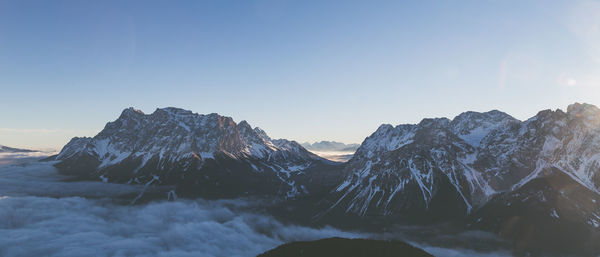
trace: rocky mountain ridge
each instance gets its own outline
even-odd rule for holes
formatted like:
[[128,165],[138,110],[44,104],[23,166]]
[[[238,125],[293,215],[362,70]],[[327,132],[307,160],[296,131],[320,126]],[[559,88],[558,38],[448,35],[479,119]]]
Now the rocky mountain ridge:
[[308,192],[311,185],[297,184],[299,180],[312,170],[321,166],[327,167],[336,165],[309,152],[296,142],[283,139],[272,140],[260,127],[253,128],[245,121],[236,124],[232,118],[214,114],[202,115],[178,108],[168,108],[158,109],[151,114],[147,114],[132,108],[124,110],[117,120],[108,123],[100,133],[92,138],[73,138],[55,158],[59,162],[55,165],[62,173],[94,179],[101,179],[107,182],[154,184],[172,184],[179,185],[182,192],[191,193],[196,192],[200,195],[232,196],[256,193],[267,194],[281,194],[291,197]]
[[526,252],[532,250],[554,251],[564,254],[596,254],[600,251],[594,242],[600,237],[600,183],[600,109],[593,105],[576,103],[569,106],[566,112],[559,109],[541,111],[533,117],[522,122],[500,111],[480,113],[466,112],[451,120],[445,118],[425,119],[418,124],[392,126],[383,125],[364,141],[353,157],[347,164],[343,173],[348,175],[321,203],[321,211],[314,216],[328,222],[350,217],[351,222],[361,221],[371,223],[375,220],[384,220],[383,224],[397,223],[408,224],[429,224],[437,222],[466,223],[468,229],[476,228],[495,232],[503,237],[520,242],[515,249]]
[[[372,222],[377,220],[378,224],[428,224],[442,222],[464,224],[469,228],[492,231],[506,238],[523,242],[525,251],[532,248],[547,249],[582,249],[581,254],[600,253],[593,242],[600,237],[600,169],[600,109],[593,105],[574,103],[565,110],[543,110],[530,119],[520,121],[501,111],[465,112],[451,120],[446,118],[424,119],[419,124],[382,125],[371,135],[364,140],[350,161],[343,164],[330,162],[313,154],[296,142],[281,139],[273,140],[260,128],[253,128],[246,122],[235,123],[231,118],[214,114],[202,115],[175,108],[157,109],[153,114],[145,114],[132,108],[124,110],[118,119],[107,124],[103,131],[92,138],[73,138],[56,157],[56,166],[62,173],[111,182],[176,185],[179,195],[213,198],[265,195],[305,200],[294,208],[294,201],[277,211],[292,213],[291,217],[305,216],[303,220],[320,224],[341,223],[357,225],[357,221]],[[566,228],[570,228],[568,233],[558,233]]]

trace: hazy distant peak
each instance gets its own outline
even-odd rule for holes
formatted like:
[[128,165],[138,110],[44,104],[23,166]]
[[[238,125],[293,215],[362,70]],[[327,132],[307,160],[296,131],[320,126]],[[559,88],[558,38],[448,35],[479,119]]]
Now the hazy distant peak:
[[9,147],[1,145],[0,146],[0,153],[10,153],[27,152],[37,152],[36,150],[22,149]]
[[309,150],[314,151],[347,151],[351,152],[356,151],[356,149],[361,145],[357,144],[347,144],[339,142],[333,141],[321,141],[310,144],[312,143],[307,142],[303,143],[302,146]]

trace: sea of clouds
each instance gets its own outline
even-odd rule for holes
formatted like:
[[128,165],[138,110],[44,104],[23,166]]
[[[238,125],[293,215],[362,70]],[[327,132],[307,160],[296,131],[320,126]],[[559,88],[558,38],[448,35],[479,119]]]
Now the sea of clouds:
[[[311,240],[336,236],[351,238],[378,236],[339,230],[331,227],[315,228],[284,224],[268,215],[250,211],[255,203],[243,200],[222,200],[214,201],[200,200],[158,201],[135,205],[119,204],[113,199],[120,195],[140,192],[144,188],[140,186],[83,181],[65,181],[66,177],[59,175],[49,162],[34,162],[0,165],[0,256],[207,256],[242,257],[254,256],[288,241]],[[487,254],[419,245],[437,256],[480,256],[497,256],[495,252]]]
[[125,194],[139,192],[144,188],[140,186],[84,181],[67,182],[66,177],[59,175],[49,162],[35,162],[0,166],[0,256],[254,256],[285,242],[316,239],[335,236],[358,237],[358,234],[330,228],[319,229],[283,224],[268,215],[253,213],[247,210],[250,203],[242,200],[224,200],[218,201],[194,200],[160,201],[137,205],[125,205],[116,203],[110,198]]
[[222,202],[188,201],[164,202],[152,203],[140,206],[119,206],[104,200],[91,200],[79,197],[54,198],[40,197],[8,197],[0,201],[0,247],[0,256],[254,256],[288,241],[307,240],[334,236],[355,237],[357,235],[329,228],[317,229],[294,226],[286,226],[267,216],[236,212],[234,208]]
[[38,160],[49,156],[50,155],[56,154],[56,150],[46,150],[48,151],[25,152],[0,152],[0,165],[14,164],[25,163]]

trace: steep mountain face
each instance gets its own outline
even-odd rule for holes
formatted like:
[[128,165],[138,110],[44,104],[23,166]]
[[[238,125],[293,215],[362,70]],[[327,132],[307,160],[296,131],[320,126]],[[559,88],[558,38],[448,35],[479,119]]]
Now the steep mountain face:
[[585,104],[575,104],[568,107],[566,115],[560,111],[560,119],[553,120],[552,127],[547,128],[553,130],[544,142],[541,153],[545,160],[545,165],[556,167],[570,176],[576,181],[598,194],[600,187],[600,110],[596,106]]
[[401,125],[394,127],[390,125],[383,125],[373,134],[364,141],[346,167],[346,172],[350,174],[335,190],[331,199],[332,204],[327,212],[343,212],[363,216],[389,216],[404,220],[412,218],[446,218],[463,216],[496,192],[487,182],[483,174],[473,168],[473,163],[476,159],[480,142],[487,133],[516,120],[508,115],[497,111],[492,111],[487,113],[479,113],[469,112],[461,114],[452,121],[444,118],[438,119],[426,119],[415,125]]
[[109,122],[99,134],[92,138],[73,138],[62,150],[55,159],[59,162],[55,165],[62,173],[88,178],[121,183],[141,183],[172,184],[178,185],[178,193],[214,197],[231,197],[248,194],[276,194],[290,197],[306,193],[312,188],[317,188],[333,181],[318,181],[310,185],[296,183],[299,181],[311,181],[306,177],[322,171],[325,167],[335,169],[335,165],[311,153],[295,142],[282,139],[272,141],[261,128],[252,128],[245,120],[237,124],[229,117],[225,117],[214,114],[202,115],[175,108],[164,108],[147,115],[138,110],[130,108],[123,111],[119,118],[113,122]]
[[501,128],[491,132],[484,142],[474,166],[484,173],[492,186],[502,191],[517,189],[536,177],[543,176],[542,171],[551,168],[555,168],[563,172],[582,185],[593,191],[598,192],[600,175],[598,174],[600,153],[600,109],[592,105],[584,104],[574,104],[569,106],[566,113],[560,110],[553,111],[547,110],[539,112],[536,116],[526,121]]
[[600,237],[600,195],[577,182],[573,178],[557,168],[545,168],[540,171],[541,176],[533,179],[516,190],[504,192],[496,195],[483,206],[475,211],[470,217],[469,228],[480,229],[492,231],[505,238],[513,239],[515,252],[524,255],[531,252],[538,253],[542,252],[549,256],[570,256],[574,254],[578,256],[597,256],[600,251],[600,247],[597,243]]
[[492,111],[484,113],[466,112],[453,119],[426,119],[415,125],[382,125],[378,130],[365,140],[344,169],[348,175],[343,182],[339,184],[326,201],[326,210],[323,215],[353,215],[361,217],[380,216],[403,220],[413,218],[430,220],[434,218],[444,220],[465,217],[488,202],[495,194],[517,190],[537,178],[545,176],[544,170],[552,169],[560,172],[592,192],[599,193],[600,141],[600,110],[594,106],[585,104],[574,104],[569,106],[567,112],[546,110],[540,112],[531,119],[521,122],[502,112]]

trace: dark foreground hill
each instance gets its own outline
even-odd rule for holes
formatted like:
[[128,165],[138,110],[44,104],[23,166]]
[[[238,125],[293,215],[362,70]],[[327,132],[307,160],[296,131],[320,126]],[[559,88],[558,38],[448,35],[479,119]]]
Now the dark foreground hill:
[[313,241],[295,242],[282,245],[258,256],[259,257],[350,257],[418,257],[433,256],[426,252],[401,241],[393,240],[389,241],[385,240],[352,239],[338,238],[330,238]]

